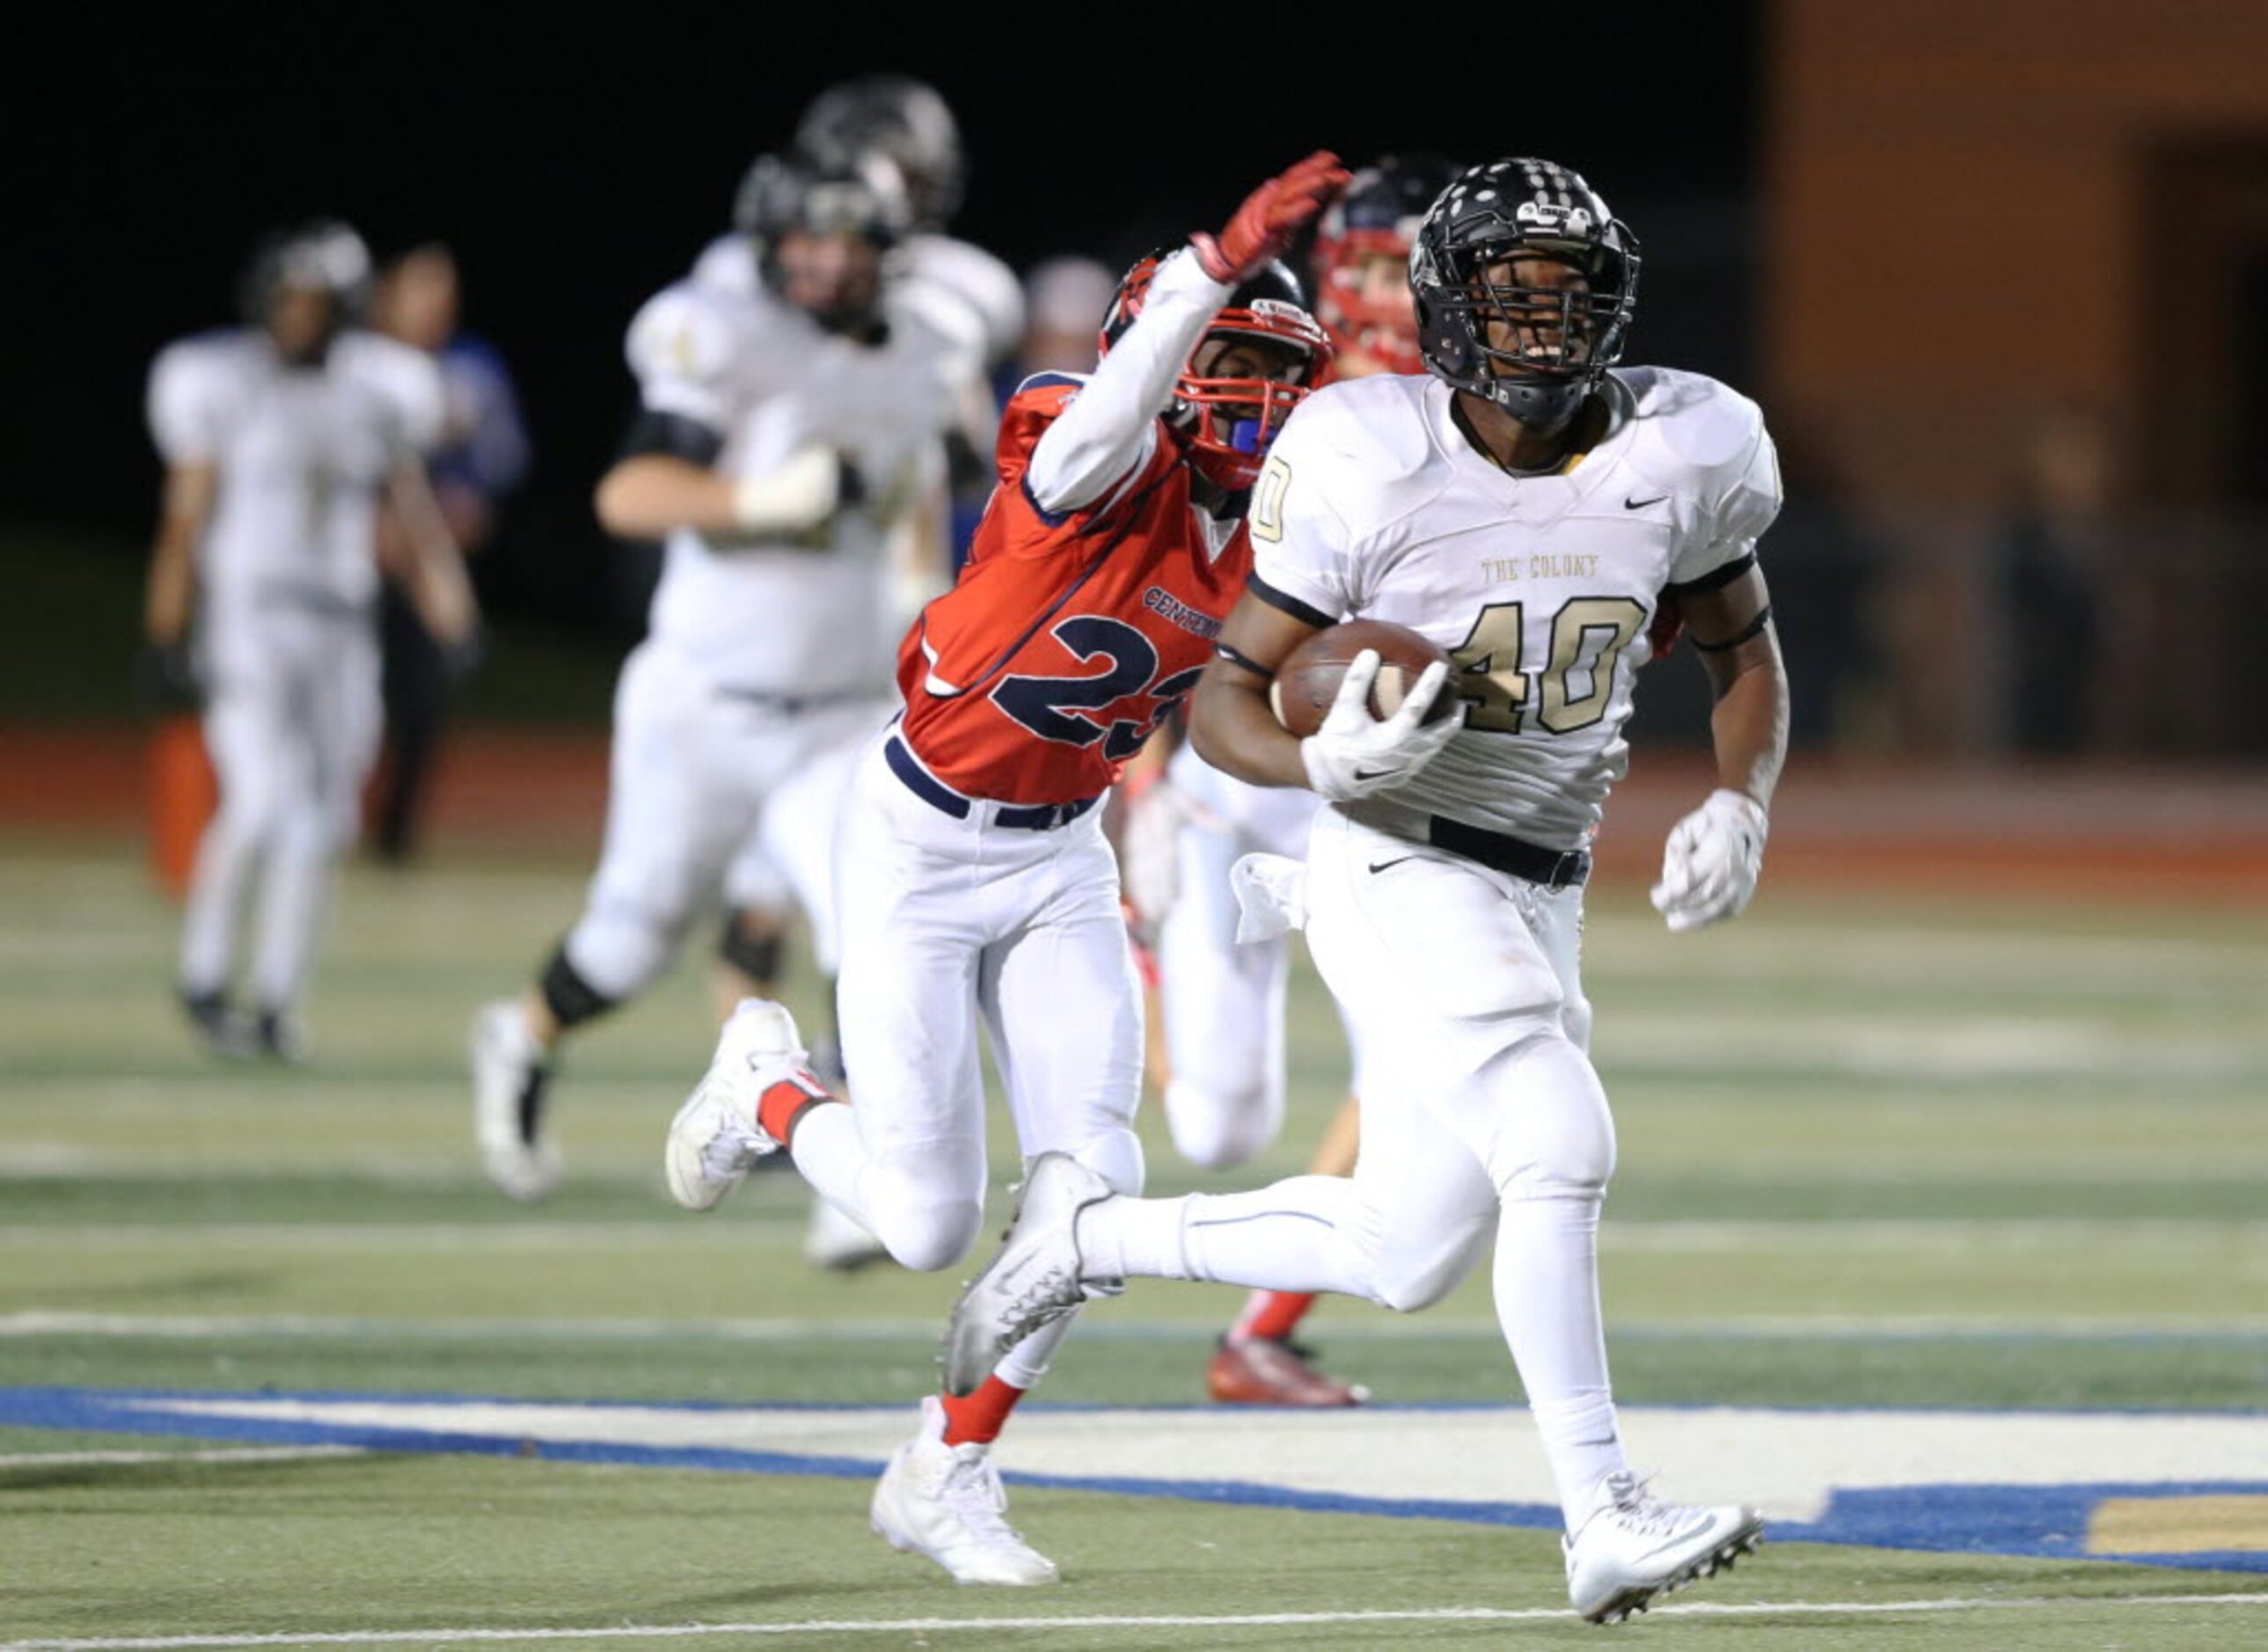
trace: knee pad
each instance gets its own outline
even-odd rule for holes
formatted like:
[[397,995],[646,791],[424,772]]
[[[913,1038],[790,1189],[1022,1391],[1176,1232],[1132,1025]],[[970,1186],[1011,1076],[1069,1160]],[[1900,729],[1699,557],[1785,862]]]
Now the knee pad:
[[1177,1076],[1168,1080],[1165,1093],[1165,1113],[1175,1149],[1185,1161],[1204,1169],[1226,1169],[1245,1163],[1272,1142],[1280,1128],[1282,1114],[1280,1097],[1270,1097],[1264,1087],[1232,1095],[1214,1091]]
[[555,951],[540,977],[539,990],[549,1010],[561,1028],[572,1027],[594,1018],[615,1007],[620,999],[599,991],[574,967],[563,942]]
[[1101,1177],[1118,1193],[1138,1197],[1145,1184],[1145,1161],[1140,1142],[1130,1129],[1121,1127],[1109,1128],[1072,1151],[1072,1156]]
[[1528,1038],[1491,1062],[1481,1076],[1496,1092],[1504,1122],[1488,1156],[1488,1171],[1499,1193],[1507,1199],[1594,1196],[1603,1191],[1615,1168],[1616,1150],[1611,1114],[1603,1089],[1588,1058],[1561,1032]]

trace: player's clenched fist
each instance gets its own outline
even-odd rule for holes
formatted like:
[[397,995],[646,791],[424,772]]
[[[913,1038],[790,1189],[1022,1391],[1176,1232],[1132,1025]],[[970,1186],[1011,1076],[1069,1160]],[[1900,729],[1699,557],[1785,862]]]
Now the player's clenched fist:
[[1250,194],[1218,237],[1199,231],[1190,239],[1204,273],[1217,282],[1235,284],[1284,253],[1299,232],[1344,189],[1351,176],[1332,152],[1319,150]]
[[1651,892],[1651,899],[1673,932],[1682,932],[1737,916],[1749,903],[1757,882],[1769,822],[1764,807],[1744,793],[1722,788],[1674,826],[1667,841],[1662,877]]
[[1447,667],[1440,660],[1425,667],[1393,715],[1383,719],[1373,716],[1367,701],[1381,661],[1376,650],[1364,649],[1348,664],[1332,708],[1314,734],[1300,741],[1300,754],[1312,789],[1332,801],[1349,801],[1403,783],[1434,758],[1460,728],[1462,717],[1446,717],[1428,724],[1423,719],[1445,683]]

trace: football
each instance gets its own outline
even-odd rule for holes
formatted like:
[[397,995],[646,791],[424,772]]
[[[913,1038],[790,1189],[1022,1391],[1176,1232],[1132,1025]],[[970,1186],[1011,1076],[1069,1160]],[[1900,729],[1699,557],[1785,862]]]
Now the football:
[[[1294,650],[1279,665],[1270,689],[1270,701],[1279,722],[1292,733],[1303,738],[1315,732],[1331,709],[1348,664],[1365,648],[1377,650],[1381,663],[1368,701],[1371,712],[1381,719],[1391,716],[1402,704],[1407,690],[1430,664],[1449,660],[1444,650],[1413,629],[1387,621],[1357,620],[1322,629]],[[1459,703],[1449,684],[1436,696],[1424,720],[1430,724],[1454,714]]]

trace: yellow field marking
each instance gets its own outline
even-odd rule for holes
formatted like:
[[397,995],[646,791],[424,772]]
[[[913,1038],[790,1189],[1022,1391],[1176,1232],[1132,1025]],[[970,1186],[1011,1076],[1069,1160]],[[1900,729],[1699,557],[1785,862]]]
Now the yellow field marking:
[[2114,1498],[2097,1503],[2089,1524],[2088,1552],[2101,1554],[2154,1553],[2176,1554],[2221,1552],[2268,1552],[2268,1495],[2225,1494],[2221,1495]]

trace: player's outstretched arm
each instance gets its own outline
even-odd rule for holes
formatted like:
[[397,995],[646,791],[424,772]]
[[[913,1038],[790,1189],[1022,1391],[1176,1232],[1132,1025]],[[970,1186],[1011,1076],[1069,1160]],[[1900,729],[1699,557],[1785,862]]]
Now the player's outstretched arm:
[[1088,383],[1043,433],[1033,453],[1025,480],[1039,506],[1052,513],[1081,509],[1104,497],[1147,459],[1153,420],[1171,405],[1176,380],[1211,319],[1240,283],[1278,254],[1344,186],[1349,175],[1334,156],[1321,151],[1252,192],[1219,235],[1195,234],[1189,249],[1164,261],[1152,279],[1139,314],[1112,346]]
[[1771,798],[1786,755],[1789,714],[1788,690],[1763,575],[1752,566],[1742,576],[1717,590],[1681,598],[1697,651],[1709,674],[1715,698],[1712,731],[1718,770],[1718,790],[1674,827],[1666,846],[1662,877],[1651,897],[1674,932],[1699,928],[1738,915],[1751,900],[1760,871]]
[[835,450],[816,444],[798,451],[773,470],[755,477],[734,478],[669,452],[638,452],[619,460],[600,481],[594,497],[595,512],[608,531],[623,538],[658,540],[682,527],[719,540],[799,536],[822,525],[859,493],[854,474]]

